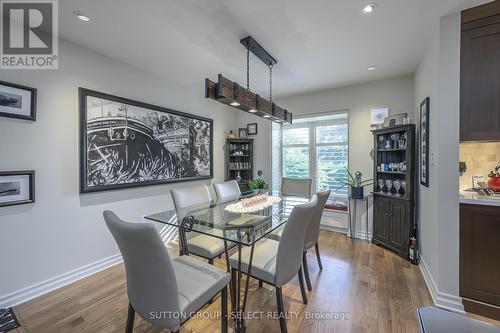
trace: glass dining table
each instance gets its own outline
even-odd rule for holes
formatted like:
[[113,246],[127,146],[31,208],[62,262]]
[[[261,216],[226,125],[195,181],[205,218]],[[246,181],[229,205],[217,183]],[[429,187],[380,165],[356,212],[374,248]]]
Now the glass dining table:
[[236,273],[236,279],[232,278],[230,288],[235,332],[246,332],[246,327],[244,315],[248,293],[249,279],[248,277],[245,284],[242,288],[241,257],[241,250],[243,246],[251,247],[247,274],[251,275],[253,255],[255,244],[264,238],[269,237],[279,228],[285,225],[292,210],[296,205],[308,202],[306,198],[291,196],[284,196],[277,193],[268,194],[260,191],[254,191],[241,200],[220,204],[214,203],[208,207],[199,207],[193,206],[178,212],[170,210],[144,217],[148,220],[167,225],[177,227],[179,231],[179,246],[181,255],[189,255],[187,240],[191,232],[198,233],[211,236],[224,242],[227,271],[230,273],[229,252],[235,245],[238,249],[238,269]]

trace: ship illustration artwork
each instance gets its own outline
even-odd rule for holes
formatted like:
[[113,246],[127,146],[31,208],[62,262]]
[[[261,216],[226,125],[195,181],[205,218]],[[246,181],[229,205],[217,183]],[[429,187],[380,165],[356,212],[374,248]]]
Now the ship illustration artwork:
[[158,129],[154,129],[143,121],[127,116],[128,105],[120,105],[118,114],[98,117],[87,121],[87,162],[88,186],[95,186],[161,180],[167,180],[180,178],[182,164],[177,152],[182,152],[182,147],[178,145],[174,147],[173,152],[166,148],[164,143],[172,140],[168,138],[162,138]]
[[2,94],[0,94],[0,106],[4,106],[15,107],[20,102],[19,99],[14,98],[6,96]]

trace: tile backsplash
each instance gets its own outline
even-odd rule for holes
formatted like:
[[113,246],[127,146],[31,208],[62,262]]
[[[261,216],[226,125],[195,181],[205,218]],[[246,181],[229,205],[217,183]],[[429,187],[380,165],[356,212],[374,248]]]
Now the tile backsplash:
[[486,182],[488,179],[488,175],[496,166],[500,161],[500,142],[482,142],[480,143],[460,143],[460,162],[466,162],[467,170],[460,178],[460,189],[463,189],[472,187],[472,175],[484,175]]

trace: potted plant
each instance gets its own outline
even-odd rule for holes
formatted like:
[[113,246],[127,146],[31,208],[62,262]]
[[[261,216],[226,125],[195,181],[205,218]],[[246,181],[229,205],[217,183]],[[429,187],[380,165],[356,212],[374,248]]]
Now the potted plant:
[[259,178],[251,180],[249,183],[249,187],[251,190],[262,189],[266,189],[267,187],[267,183],[259,177],[263,174],[262,170],[258,170],[258,174]]
[[353,176],[350,171],[346,168],[346,170],[348,174],[348,180],[346,181],[340,180],[344,184],[338,188],[338,189],[342,188],[346,186],[349,186],[351,191],[351,197],[356,199],[360,199],[364,198],[364,186],[368,186],[373,184],[371,179],[366,180],[362,180],[362,174],[360,171],[356,171],[354,177]]

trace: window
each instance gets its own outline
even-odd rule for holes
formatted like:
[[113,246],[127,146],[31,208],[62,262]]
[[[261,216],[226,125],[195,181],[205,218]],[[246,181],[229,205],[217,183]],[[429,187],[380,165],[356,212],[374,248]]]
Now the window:
[[[279,188],[278,180],[281,176],[295,178],[311,178],[313,182],[312,190],[331,189],[332,196],[347,196],[349,190],[345,187],[340,188],[347,179],[348,149],[348,117],[347,112],[337,112],[331,114],[305,118],[294,119],[294,124],[281,126],[281,148],[280,161],[276,155],[280,152],[277,148],[279,125],[273,127],[273,188]],[[281,173],[277,170],[281,165]],[[276,177],[276,173],[282,174]]]

